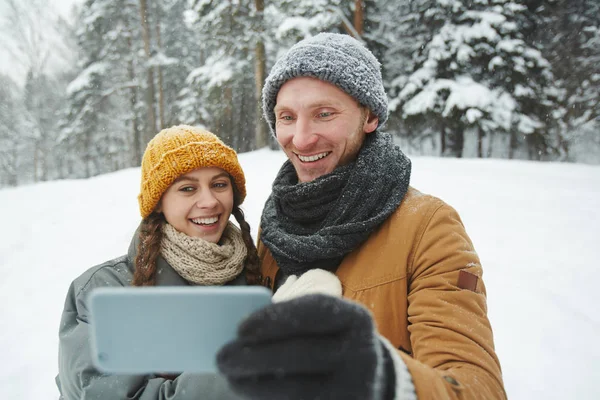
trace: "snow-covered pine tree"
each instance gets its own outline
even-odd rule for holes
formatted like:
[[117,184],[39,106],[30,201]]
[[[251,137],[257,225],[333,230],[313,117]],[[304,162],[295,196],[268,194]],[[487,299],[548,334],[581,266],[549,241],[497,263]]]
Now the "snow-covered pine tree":
[[[181,90],[186,87],[186,79],[191,71],[201,64],[202,48],[198,35],[186,21],[186,15],[189,10],[187,0],[165,0],[160,2],[153,2],[153,6],[156,17],[155,32],[160,31],[160,34],[156,33],[156,50],[152,60],[153,64],[157,67],[157,81],[158,93],[162,91],[163,117],[162,126],[166,127],[185,122],[190,120],[180,120],[181,109],[178,109]],[[159,119],[161,114],[159,109]]]
[[[363,2],[363,15],[364,29],[363,38],[367,43],[369,48],[382,64],[384,79],[385,81],[386,70],[395,69],[402,69],[397,67],[398,58],[405,60],[404,54],[400,51],[394,48],[409,44],[402,41],[401,44],[399,39],[406,30],[405,17],[408,12],[407,9],[411,3],[407,0],[381,0],[377,1],[367,0]],[[386,60],[386,53],[396,50],[396,54],[392,55],[389,60]],[[396,59],[396,55],[401,56]],[[412,54],[412,50],[408,53]]]
[[8,76],[0,73],[0,187],[7,186],[16,186],[20,183],[32,182],[32,179],[26,180],[23,176],[23,170],[30,170],[30,168],[23,168],[22,163],[25,153],[22,148],[29,145],[28,140],[24,140],[26,136],[25,121],[27,118],[27,110],[23,107],[22,95],[21,91],[15,82]]
[[4,14],[0,20],[0,30],[7,41],[7,48],[12,55],[11,63],[26,72],[24,88],[16,90],[7,80],[7,102],[21,101],[20,105],[12,103],[11,109],[19,110],[13,121],[16,127],[20,125],[24,129],[15,131],[17,147],[8,146],[19,151],[10,158],[18,161],[18,167],[15,171],[16,175],[11,181],[21,183],[35,182],[55,178],[55,167],[56,155],[54,145],[58,132],[56,110],[61,103],[64,84],[62,74],[54,72],[51,67],[64,66],[67,62],[65,54],[67,47],[58,34],[59,30],[50,6],[47,0],[33,1],[5,0]]
[[59,117],[56,112],[63,103],[65,83],[44,73],[34,74],[32,70],[27,75],[23,92],[23,102],[29,118],[26,123],[29,127],[25,136],[31,138],[31,149],[29,153],[32,161],[32,171],[33,181],[45,181],[59,177],[57,165],[60,161],[56,151]]
[[591,162],[600,162],[597,155],[589,156],[600,151],[600,77],[600,3],[595,0],[540,0],[528,2],[528,6],[535,12],[537,27],[532,36],[543,46],[543,52],[551,64],[559,87],[559,107],[556,112],[560,119],[560,124],[555,134],[555,144],[559,159],[573,161],[582,157]]
[[256,149],[266,146],[270,143],[274,145],[270,139],[269,130],[265,120],[262,117],[262,90],[267,74],[266,46],[265,45],[266,40],[265,31],[266,26],[264,8],[265,10],[265,0],[254,0],[254,6],[251,13],[253,22],[252,39],[254,50],[254,81],[256,117],[254,145]]
[[[425,10],[433,10],[431,0],[370,0],[364,2],[364,20],[365,32],[363,36],[369,48],[381,62],[384,86],[389,93],[394,93],[398,87],[403,87],[411,73],[416,69],[417,59],[425,45],[431,39],[433,27],[422,23],[422,17]],[[412,136],[416,131],[405,129],[406,125],[400,113],[392,113],[384,129],[400,137],[404,150],[410,152]],[[415,135],[418,140],[417,147],[422,143],[422,135]]]
[[138,56],[140,48],[139,32],[134,29],[139,25],[138,6],[136,0],[86,0],[78,17],[76,34],[80,56],[78,76],[67,87],[68,100],[63,113],[61,136],[62,151],[66,158],[63,168],[63,177],[87,177],[138,164],[144,145],[144,109],[140,94],[139,71],[144,60]]
[[346,1],[338,0],[272,0],[265,8],[265,16],[269,41],[267,43],[268,66],[271,67],[280,56],[298,41],[322,32],[352,33],[353,29],[351,3]]
[[573,141],[577,148],[575,155],[578,158],[571,158],[571,160],[600,164],[600,2],[587,0],[583,8],[586,23],[582,30],[582,56],[580,57],[582,70],[581,74],[582,78],[581,87],[574,100],[584,105],[582,109],[581,116],[574,121],[578,128],[580,128],[580,133],[576,134]]
[[480,0],[467,3],[448,0],[437,0],[420,13],[420,22],[435,31],[418,60],[417,69],[406,79],[399,78],[390,89],[390,111],[399,113],[410,125],[410,130],[417,130],[422,136],[439,134],[440,154],[452,156],[490,156],[538,159],[549,151],[547,125],[553,105],[550,94],[553,90],[551,67],[540,51],[527,42],[523,31],[528,29],[527,8],[518,1],[502,0]]
[[189,74],[181,92],[177,107],[181,110],[179,119],[186,123],[203,125],[221,137],[226,142],[239,151],[246,151],[254,147],[256,111],[254,76],[254,48],[249,33],[252,29],[252,20],[251,16],[254,5],[252,0],[221,1],[211,0],[191,0],[188,14],[188,22],[196,33],[197,45],[201,53],[200,62]]

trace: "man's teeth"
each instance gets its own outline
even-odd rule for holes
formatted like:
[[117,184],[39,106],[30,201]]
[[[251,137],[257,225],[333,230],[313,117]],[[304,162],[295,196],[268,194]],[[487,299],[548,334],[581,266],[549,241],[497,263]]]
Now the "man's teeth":
[[216,223],[218,221],[218,217],[212,217],[210,218],[198,218],[192,219],[192,222],[203,225],[208,225]]
[[298,158],[303,162],[311,162],[316,161],[325,157],[330,153],[328,152],[324,152],[322,153],[310,156],[306,156],[298,155]]

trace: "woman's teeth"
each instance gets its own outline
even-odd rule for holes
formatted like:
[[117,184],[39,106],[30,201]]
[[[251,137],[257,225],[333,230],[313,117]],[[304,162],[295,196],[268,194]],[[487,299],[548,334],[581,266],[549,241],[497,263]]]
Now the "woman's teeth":
[[210,225],[215,223],[218,221],[218,217],[212,217],[208,218],[198,218],[192,219],[192,222],[196,224],[203,225]]

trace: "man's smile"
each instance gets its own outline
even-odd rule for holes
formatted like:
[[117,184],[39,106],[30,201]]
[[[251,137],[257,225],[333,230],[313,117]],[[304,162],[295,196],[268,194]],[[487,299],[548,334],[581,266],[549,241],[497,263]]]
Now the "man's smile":
[[296,154],[300,161],[304,163],[314,162],[322,159],[328,156],[332,152],[324,152],[308,156],[304,155]]

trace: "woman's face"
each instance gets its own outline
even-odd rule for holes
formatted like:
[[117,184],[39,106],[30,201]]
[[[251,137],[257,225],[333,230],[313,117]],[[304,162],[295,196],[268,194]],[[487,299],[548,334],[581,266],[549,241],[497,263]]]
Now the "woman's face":
[[233,184],[228,173],[218,167],[203,167],[182,175],[174,181],[163,195],[157,210],[163,213],[167,222],[173,226],[177,231],[187,234],[188,236],[201,238],[209,242],[218,243],[231,215],[233,207]]

